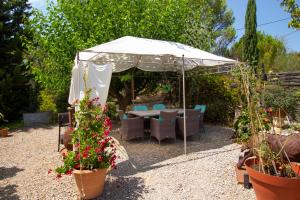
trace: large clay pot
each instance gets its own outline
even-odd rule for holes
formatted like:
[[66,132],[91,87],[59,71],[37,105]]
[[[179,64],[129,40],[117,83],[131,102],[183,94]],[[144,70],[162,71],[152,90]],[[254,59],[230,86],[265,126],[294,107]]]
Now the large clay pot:
[[80,197],[84,199],[92,199],[97,197],[101,195],[103,191],[106,175],[107,169],[97,169],[93,170],[74,170],[73,173],[77,186]]
[[8,135],[8,128],[0,128],[0,137],[7,137]]
[[258,161],[254,158],[250,158],[245,161],[246,169],[251,179],[251,182],[253,186],[256,196],[257,200],[299,200],[300,198],[300,191],[299,193],[300,185],[300,178],[290,178],[273,176],[264,174],[253,169],[253,164]]

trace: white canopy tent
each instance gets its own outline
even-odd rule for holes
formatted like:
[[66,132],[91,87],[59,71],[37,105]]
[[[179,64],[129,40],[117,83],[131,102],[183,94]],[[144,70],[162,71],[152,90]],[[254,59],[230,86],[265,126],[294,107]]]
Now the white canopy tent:
[[[197,67],[205,67],[225,65],[232,65],[237,63],[237,61],[212,54],[183,44],[174,42],[140,38],[130,36],[126,36],[116,40],[93,47],[78,53],[75,59],[75,64],[72,70],[72,77],[69,98],[69,103],[74,104],[75,100],[83,98],[84,85],[83,76],[85,73],[87,76],[87,87],[93,88],[92,97],[99,96],[101,105],[102,104],[106,103],[112,73],[124,71],[134,67],[146,71],[151,71],[155,72],[164,71],[172,71],[182,73],[183,81],[183,95],[184,121],[184,127],[186,127],[185,110],[185,71],[193,69]],[[184,128],[184,151],[186,152],[186,129]]]

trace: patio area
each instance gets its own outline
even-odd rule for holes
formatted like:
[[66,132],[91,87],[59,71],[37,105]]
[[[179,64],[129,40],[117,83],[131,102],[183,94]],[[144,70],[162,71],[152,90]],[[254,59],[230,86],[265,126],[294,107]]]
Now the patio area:
[[[183,155],[183,139],[161,141],[161,145],[154,139],[145,138],[126,142],[121,140],[118,132],[119,126],[114,124],[114,130],[112,134],[119,142],[118,149],[119,158],[116,170],[112,171],[107,177],[103,195],[98,199],[154,199],[164,200],[172,199],[255,199],[254,191],[244,189],[242,185],[237,185],[234,168],[241,147],[231,141],[232,130],[226,127],[206,125],[206,133],[188,138],[187,143],[188,156]],[[57,141],[58,127],[53,125],[48,127],[30,128],[14,131],[9,138],[0,138],[0,199],[78,199],[77,193],[73,178],[69,176],[63,176],[60,180],[55,180],[55,173],[48,174],[48,169],[55,169],[59,164],[61,159],[57,150]]]

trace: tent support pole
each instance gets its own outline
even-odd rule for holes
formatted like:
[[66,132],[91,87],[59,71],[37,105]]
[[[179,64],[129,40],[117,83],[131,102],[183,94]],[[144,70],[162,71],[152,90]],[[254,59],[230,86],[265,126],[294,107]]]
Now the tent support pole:
[[178,95],[179,99],[179,108],[181,104],[181,77],[179,73],[178,80],[179,85],[178,89],[179,87],[179,93]]
[[185,73],[184,64],[185,66],[184,59],[184,55],[182,55],[182,70],[183,86],[183,101],[184,117],[184,152],[186,156],[187,152],[186,137],[186,108],[185,93]]
[[135,98],[134,89],[134,76],[132,71],[131,87],[132,98],[132,102]]

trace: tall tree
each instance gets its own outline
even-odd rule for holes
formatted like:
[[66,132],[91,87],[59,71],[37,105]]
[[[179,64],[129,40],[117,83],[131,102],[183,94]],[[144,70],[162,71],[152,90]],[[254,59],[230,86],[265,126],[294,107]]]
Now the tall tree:
[[15,119],[19,117],[22,111],[26,110],[28,106],[29,89],[28,84],[29,78],[23,58],[23,53],[24,47],[22,46],[21,37],[27,34],[23,24],[28,20],[29,15],[28,11],[30,7],[26,0],[2,0],[0,3],[0,65],[0,112],[4,114],[7,119]]
[[256,30],[257,26],[256,15],[256,1],[254,0],[248,0],[248,3],[245,18],[245,33],[244,37],[245,37],[243,48],[243,60],[247,62],[256,72],[257,63],[258,65],[259,54],[257,46],[257,35]]

